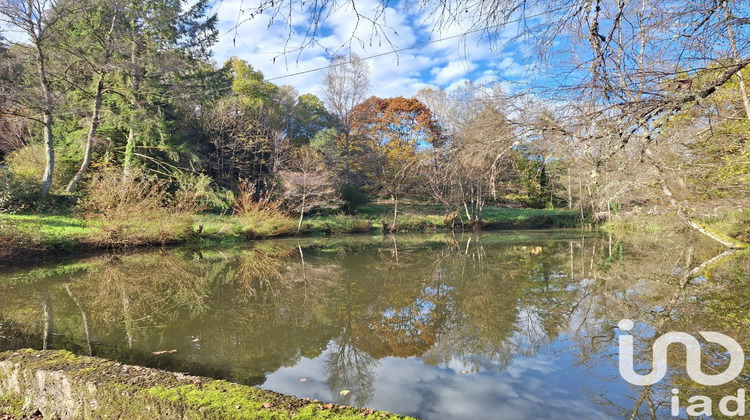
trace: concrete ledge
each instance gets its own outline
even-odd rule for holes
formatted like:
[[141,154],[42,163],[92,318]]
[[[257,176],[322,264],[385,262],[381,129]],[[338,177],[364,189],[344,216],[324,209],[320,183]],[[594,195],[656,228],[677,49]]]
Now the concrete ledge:
[[77,356],[65,351],[45,351],[22,350],[0,353],[0,412],[19,417],[39,412],[47,419],[175,419],[284,419],[288,418],[307,419],[407,419],[407,417],[366,409],[341,406],[287,396],[253,387],[217,380],[122,364],[93,357]]

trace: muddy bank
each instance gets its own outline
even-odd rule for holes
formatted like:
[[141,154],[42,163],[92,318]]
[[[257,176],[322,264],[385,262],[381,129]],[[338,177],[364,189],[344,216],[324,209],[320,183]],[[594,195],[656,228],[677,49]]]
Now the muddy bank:
[[65,351],[45,351],[22,350],[0,353],[0,413],[17,419],[41,414],[43,418],[62,419],[88,419],[111,418],[146,419],[168,418],[173,419],[283,419],[287,418],[322,419],[407,419],[407,417],[366,409],[341,406],[287,396],[253,387],[245,386],[223,381],[122,364],[93,357],[77,356]]

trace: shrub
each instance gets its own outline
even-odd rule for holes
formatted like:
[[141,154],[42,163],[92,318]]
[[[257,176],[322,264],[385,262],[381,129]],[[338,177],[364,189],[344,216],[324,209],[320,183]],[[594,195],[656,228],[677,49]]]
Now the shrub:
[[245,236],[251,239],[287,235],[295,233],[297,229],[297,223],[295,219],[287,215],[284,211],[282,202],[273,200],[269,198],[255,199],[254,189],[247,183],[241,183],[235,200],[234,213],[241,221],[242,229]]
[[[74,204],[75,198],[52,194],[42,199],[40,195],[42,178],[46,163],[43,144],[34,144],[17,149],[5,157],[5,166],[0,166],[0,212],[9,212],[26,211],[45,212],[67,210]],[[69,179],[72,167],[69,162],[63,159],[56,159],[53,183],[53,187],[61,185]]]
[[183,241],[191,235],[193,226],[192,217],[184,212],[186,204],[177,205],[167,192],[165,183],[157,178],[135,172],[127,181],[123,181],[121,172],[109,169],[95,174],[87,186],[85,199],[80,200],[79,208],[86,220],[97,222],[101,231],[91,239],[97,246],[123,246],[143,244],[163,244]]
[[246,203],[242,206],[242,212],[236,214],[240,219],[244,235],[250,239],[263,238],[294,234],[297,229],[297,224],[296,220],[284,214],[281,203],[277,201],[254,201],[256,202]]
[[198,213],[210,209],[216,211],[225,212],[233,208],[234,202],[234,196],[231,191],[218,191],[214,189],[211,178],[204,174],[192,175],[186,174],[180,176],[177,181],[178,188],[174,195],[175,209],[179,212],[183,212]]
[[[44,145],[39,143],[26,146],[11,153],[5,158],[5,162],[9,170],[15,174],[16,179],[24,183],[40,185],[46,165],[46,156]],[[56,155],[52,186],[53,190],[57,190],[65,187],[77,170],[77,162],[69,160],[59,154]]]
[[41,205],[40,190],[40,186],[37,184],[20,180],[15,175],[15,174],[6,168],[0,168],[0,212],[11,212],[31,210],[37,209]]
[[346,214],[353,214],[357,212],[360,207],[369,203],[369,197],[359,188],[351,184],[346,184],[341,188],[340,193],[343,204],[341,208]]

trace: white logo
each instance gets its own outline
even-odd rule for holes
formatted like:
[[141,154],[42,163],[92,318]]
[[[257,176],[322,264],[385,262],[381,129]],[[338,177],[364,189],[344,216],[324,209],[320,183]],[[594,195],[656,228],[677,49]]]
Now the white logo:
[[[737,342],[729,336],[716,332],[703,332],[698,332],[706,341],[722,345],[729,351],[730,359],[729,365],[724,372],[716,374],[704,374],[701,369],[701,361],[700,342],[690,334],[683,332],[669,332],[657,338],[653,345],[652,369],[649,373],[642,375],[634,371],[633,336],[629,334],[619,335],[619,372],[626,381],[634,385],[641,386],[653,385],[663,379],[667,372],[667,349],[670,344],[679,343],[686,348],[686,368],[688,376],[694,381],[705,386],[716,386],[724,384],[736,378],[741,372],[744,366],[744,355],[743,350]],[[634,326],[633,320],[623,319],[617,324],[622,331],[630,331]]]

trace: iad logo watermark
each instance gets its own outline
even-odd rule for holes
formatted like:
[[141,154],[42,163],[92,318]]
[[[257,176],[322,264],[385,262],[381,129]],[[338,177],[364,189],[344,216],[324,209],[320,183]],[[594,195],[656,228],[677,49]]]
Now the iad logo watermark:
[[[638,374],[634,369],[634,347],[633,336],[629,334],[619,335],[619,372],[626,381],[637,386],[645,386],[652,385],[660,381],[666,375],[668,366],[667,357],[667,349],[670,344],[678,343],[684,345],[686,352],[686,370],[688,375],[693,381],[706,386],[716,386],[725,384],[736,378],[741,372],[744,366],[744,352],[740,345],[733,339],[727,335],[716,332],[703,332],[698,332],[706,341],[719,344],[727,349],[730,357],[728,366],[723,373],[711,374],[705,374],[701,368],[701,359],[700,342],[693,336],[684,332],[670,332],[662,335],[656,339],[652,347],[653,354],[651,371],[646,374]],[[726,416],[745,416],[745,389],[739,389],[736,395],[724,396],[719,403],[719,411]],[[686,410],[688,416],[713,415],[712,399],[706,396],[697,395],[689,398]],[[674,388],[672,392],[671,405],[671,414],[678,417],[680,412],[679,389]],[[624,319],[617,324],[620,330],[629,331],[635,326],[632,320]],[[728,406],[733,402],[734,408]]]

